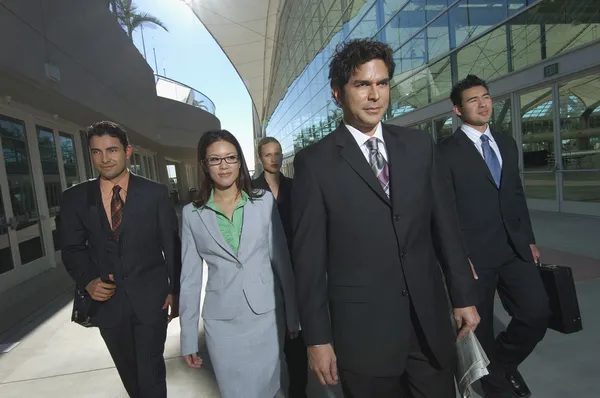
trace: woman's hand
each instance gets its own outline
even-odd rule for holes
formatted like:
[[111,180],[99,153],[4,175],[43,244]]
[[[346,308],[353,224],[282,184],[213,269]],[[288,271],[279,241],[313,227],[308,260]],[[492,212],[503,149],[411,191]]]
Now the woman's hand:
[[187,364],[190,368],[201,368],[201,366],[203,362],[201,358],[196,355],[198,354],[191,354],[189,355],[185,355],[184,358]]

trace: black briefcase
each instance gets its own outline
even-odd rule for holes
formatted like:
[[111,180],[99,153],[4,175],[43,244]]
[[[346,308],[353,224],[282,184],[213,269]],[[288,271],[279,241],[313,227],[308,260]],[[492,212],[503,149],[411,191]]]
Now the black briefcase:
[[94,327],[95,325],[94,320],[100,303],[92,299],[87,291],[76,286],[74,294],[73,306],[71,320],[76,323],[84,327]]
[[582,330],[582,321],[572,271],[570,267],[545,264],[539,264],[537,265],[548,296],[551,314],[549,321],[548,327],[561,333],[568,334],[577,332]]

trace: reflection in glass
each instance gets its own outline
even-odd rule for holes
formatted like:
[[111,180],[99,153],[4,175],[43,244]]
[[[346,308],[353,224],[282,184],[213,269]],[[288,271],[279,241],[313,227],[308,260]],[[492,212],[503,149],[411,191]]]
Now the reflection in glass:
[[452,116],[447,116],[439,119],[436,119],[433,121],[436,134],[436,138],[438,143],[445,139],[445,138],[449,137],[453,134],[452,121]]
[[460,80],[469,74],[473,74],[485,80],[490,80],[508,73],[508,60],[506,48],[506,27],[502,26],[477,40],[460,50],[457,55],[458,69],[458,76]]
[[433,134],[433,132],[432,121],[425,121],[427,122],[423,122],[419,123],[409,126],[409,128],[425,131],[431,135]]
[[[573,80],[560,85],[560,132],[562,156],[562,168],[570,172],[563,173],[563,199],[569,201],[592,202],[600,202],[600,74],[595,74],[578,79]],[[595,172],[585,172],[586,168]]]
[[501,133],[511,137],[513,137],[513,132],[511,114],[511,103],[510,98],[506,98],[499,100],[495,100],[493,104],[493,109],[492,116],[489,123],[491,130],[497,133]]
[[79,183],[80,182],[78,170],[76,153],[75,148],[74,139],[72,135],[64,133],[60,133],[60,137],[61,149],[66,180],[67,188]]
[[[522,135],[523,161],[525,192],[528,199],[556,199],[556,186],[554,169],[555,165],[552,89],[548,87],[521,95],[521,113]],[[527,174],[527,172],[534,172],[534,174]]]
[[44,184],[47,202],[51,220],[54,245],[55,250],[59,250],[58,239],[56,235],[56,226],[54,220],[60,209],[60,198],[62,190],[58,166],[58,160],[54,132],[50,129],[36,125],[37,132],[38,144],[41,160],[44,179]]
[[5,209],[2,196],[2,190],[0,186],[0,274],[7,272],[13,269],[14,267],[9,236],[9,221],[6,215]]
[[39,215],[33,182],[31,176],[28,149],[24,123],[17,120],[5,117],[0,117],[0,138],[2,146],[9,187],[9,194],[13,215],[16,219],[17,223],[16,231],[20,256],[23,265],[44,256],[44,247],[39,222]]

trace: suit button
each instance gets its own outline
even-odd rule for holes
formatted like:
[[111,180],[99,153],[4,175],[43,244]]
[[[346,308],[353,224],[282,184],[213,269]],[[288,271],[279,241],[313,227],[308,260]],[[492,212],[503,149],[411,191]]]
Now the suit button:
[[242,268],[242,265],[238,263],[236,266],[239,270],[240,269]]
[[393,221],[398,221],[400,220],[400,216],[398,215],[394,215],[393,219],[395,220]]
[[406,253],[405,252],[401,252],[400,255],[400,256],[402,259],[406,257]]
[[128,276],[124,276],[123,279],[124,280],[128,280]]
[[405,289],[402,290],[402,295],[406,297],[407,295],[408,297],[408,291]]

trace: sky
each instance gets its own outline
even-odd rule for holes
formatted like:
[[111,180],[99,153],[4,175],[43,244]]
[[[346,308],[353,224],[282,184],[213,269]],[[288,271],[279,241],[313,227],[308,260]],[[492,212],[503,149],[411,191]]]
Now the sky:
[[[252,104],[248,91],[229,60],[207,30],[182,0],[133,0],[139,12],[149,13],[162,21],[167,28],[168,32],[159,27],[144,26],[143,33],[148,64],[155,70],[154,48],[156,55],[156,62],[159,74],[188,85],[210,98],[216,106],[216,115],[221,122],[221,127],[233,133],[240,142],[249,170],[254,170]],[[134,34],[134,43],[143,55],[142,31],[138,29]]]

